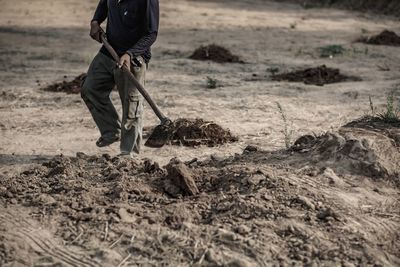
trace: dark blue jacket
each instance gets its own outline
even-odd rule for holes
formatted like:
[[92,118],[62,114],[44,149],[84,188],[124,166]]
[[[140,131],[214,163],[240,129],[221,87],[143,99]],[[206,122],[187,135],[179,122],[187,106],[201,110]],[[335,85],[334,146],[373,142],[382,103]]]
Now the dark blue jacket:
[[[130,55],[132,59],[138,56],[142,56],[146,62],[149,62],[151,55],[151,45],[156,41],[159,25],[159,0],[100,0],[92,21],[98,21],[99,25],[107,19],[107,25],[106,32],[108,41],[120,56],[126,53]],[[110,56],[105,47],[102,47],[101,52]]]

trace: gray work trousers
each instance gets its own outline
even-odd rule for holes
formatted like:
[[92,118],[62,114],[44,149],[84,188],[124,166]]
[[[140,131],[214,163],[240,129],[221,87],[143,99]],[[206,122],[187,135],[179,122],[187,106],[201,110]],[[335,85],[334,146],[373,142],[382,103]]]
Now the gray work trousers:
[[[122,154],[139,153],[142,140],[142,132],[143,98],[124,72],[116,66],[116,62],[102,53],[98,53],[92,62],[89,68],[86,79],[82,86],[81,95],[91,113],[94,120],[100,132],[101,136],[104,140],[112,140],[119,135],[121,136],[120,149]],[[117,112],[111,101],[110,94],[116,84],[121,100],[122,106],[122,121],[120,120]],[[145,81],[146,63],[141,67],[131,66],[131,71],[139,82],[144,85]]]

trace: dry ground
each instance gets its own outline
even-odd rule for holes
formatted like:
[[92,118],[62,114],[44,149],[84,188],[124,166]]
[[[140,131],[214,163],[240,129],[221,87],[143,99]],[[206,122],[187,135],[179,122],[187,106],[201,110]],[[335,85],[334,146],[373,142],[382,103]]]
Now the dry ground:
[[[185,117],[212,120],[228,128],[240,138],[239,142],[212,148],[191,148],[168,146],[157,150],[145,148],[140,158],[131,162],[122,162],[112,157],[119,152],[117,144],[101,151],[94,145],[99,133],[79,96],[40,91],[40,87],[68,75],[71,79],[84,71],[100,47],[88,37],[88,25],[97,1],[0,0],[0,171],[0,266],[103,266],[146,265],[268,266],[274,264],[315,265],[371,265],[400,266],[399,230],[398,149],[397,137],[399,127],[382,132],[342,130],[339,136],[330,137],[327,146],[323,138],[302,154],[284,150],[283,123],[276,102],[285,110],[294,139],[305,134],[335,132],[343,125],[369,112],[368,95],[380,109],[385,102],[385,92],[400,87],[400,48],[352,43],[363,33],[375,33],[387,28],[400,33],[398,20],[387,17],[327,9],[303,9],[295,5],[263,1],[161,1],[161,27],[147,79],[147,87],[164,111],[172,118]],[[173,156],[187,162],[198,157],[198,162],[190,165],[202,193],[197,197],[172,198],[164,193],[163,180],[165,170],[149,170],[141,159],[150,158],[164,166]],[[277,68],[281,71],[323,64],[340,69],[344,73],[360,77],[362,81],[319,86],[271,81],[268,68]],[[186,59],[196,48],[211,43],[223,45],[244,60],[246,64],[220,64]],[[320,58],[316,48],[337,43],[346,48],[346,53],[331,59]],[[206,76],[217,79],[223,86],[213,89],[206,89]],[[156,118],[147,107],[145,117],[147,126],[157,124]],[[247,145],[259,146],[259,151],[242,153]],[[73,157],[79,151],[91,156]],[[61,153],[66,157],[52,159]]]

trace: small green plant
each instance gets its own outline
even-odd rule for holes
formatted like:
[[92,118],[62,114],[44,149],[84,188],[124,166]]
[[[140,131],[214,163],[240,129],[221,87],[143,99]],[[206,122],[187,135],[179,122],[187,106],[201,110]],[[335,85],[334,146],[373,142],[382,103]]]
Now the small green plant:
[[273,76],[279,72],[280,71],[279,67],[273,66],[271,67],[270,67],[266,70],[271,73],[272,77]]
[[212,78],[208,76],[207,75],[206,86],[209,89],[216,89],[218,86],[218,82],[217,80]]
[[329,57],[330,58],[334,57],[335,56],[341,55],[345,52],[345,48],[343,48],[343,46],[334,44],[336,45],[329,45],[317,48],[320,54],[320,57],[325,58]]
[[395,91],[393,91],[389,93],[388,92],[385,109],[382,113],[377,113],[376,108],[373,103],[371,96],[369,98],[369,104],[371,112],[371,116],[366,116],[373,120],[376,120],[381,121],[387,123],[396,123],[400,122],[400,104],[396,109],[395,104]]
[[276,102],[276,104],[278,108],[278,110],[281,115],[284,125],[284,131],[283,129],[285,145],[288,150],[291,146],[292,142],[293,129],[290,129],[288,124],[289,124],[286,114],[281,105],[279,102]]
[[382,113],[377,114],[377,117],[384,122],[389,123],[398,122],[400,121],[399,112],[400,114],[399,108],[395,108],[394,93],[392,92],[387,95],[386,108],[386,110]]

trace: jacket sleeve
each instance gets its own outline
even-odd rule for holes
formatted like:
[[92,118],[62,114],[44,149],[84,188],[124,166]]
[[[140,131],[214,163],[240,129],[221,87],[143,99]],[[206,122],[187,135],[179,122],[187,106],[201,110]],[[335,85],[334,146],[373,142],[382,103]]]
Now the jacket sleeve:
[[108,7],[107,2],[109,0],[100,0],[95,12],[94,16],[93,17],[92,21],[98,21],[99,25],[100,24],[107,18],[108,11]]
[[159,27],[159,0],[149,0],[148,5],[146,17],[147,23],[146,22],[147,27],[146,27],[144,36],[131,48],[127,52],[132,59],[138,56],[142,55],[150,48],[152,44],[156,41]]

